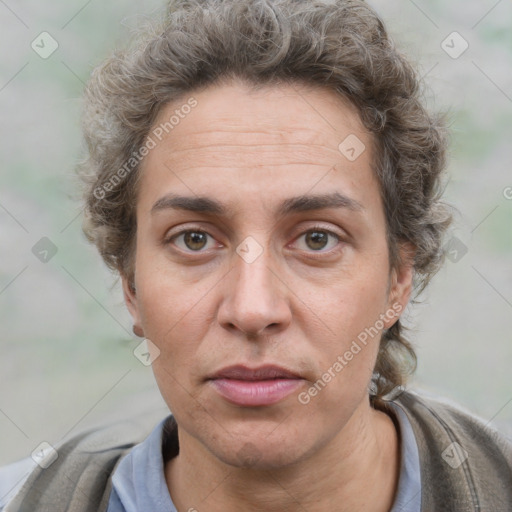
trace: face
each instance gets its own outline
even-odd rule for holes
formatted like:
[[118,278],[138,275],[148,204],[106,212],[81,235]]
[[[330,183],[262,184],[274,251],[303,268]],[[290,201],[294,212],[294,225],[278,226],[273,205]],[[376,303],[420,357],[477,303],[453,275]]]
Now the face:
[[[391,326],[408,301],[412,276],[410,267],[390,271],[385,219],[378,183],[371,170],[372,138],[363,128],[355,109],[328,90],[287,85],[273,86],[256,91],[238,82],[211,87],[191,96],[194,108],[183,108],[188,99],[163,108],[154,128],[169,120],[178,109],[181,120],[165,133],[144,160],[138,194],[134,293],[123,278],[124,296],[135,323],[160,352],[152,367],[162,394],[189,444],[228,464],[243,466],[248,457],[261,468],[279,467],[308,458],[358,425],[368,412],[368,391],[382,330]],[[276,365],[269,373],[250,371]]]

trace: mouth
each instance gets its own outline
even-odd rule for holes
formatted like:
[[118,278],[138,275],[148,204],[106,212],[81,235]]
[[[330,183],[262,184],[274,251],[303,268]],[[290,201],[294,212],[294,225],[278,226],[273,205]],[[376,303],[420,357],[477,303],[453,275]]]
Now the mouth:
[[242,365],[237,365],[224,368],[206,379],[217,393],[230,403],[241,406],[250,407],[270,405],[279,402],[298,389],[303,385],[304,379],[297,373],[276,365],[267,365],[252,369]]

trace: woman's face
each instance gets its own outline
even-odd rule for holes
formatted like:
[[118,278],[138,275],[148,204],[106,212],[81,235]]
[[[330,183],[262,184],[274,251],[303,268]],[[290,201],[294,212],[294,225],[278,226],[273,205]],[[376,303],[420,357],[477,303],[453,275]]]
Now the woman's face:
[[384,211],[378,183],[372,172],[372,139],[362,126],[354,108],[329,91],[294,85],[271,86],[255,92],[239,82],[211,87],[162,109],[151,133],[155,143],[144,160],[138,196],[134,294],[123,279],[125,298],[135,321],[158,354],[152,366],[162,394],[179,425],[180,434],[225,463],[241,466],[248,462],[263,468],[279,467],[301,461],[330,443],[343,429],[354,428],[368,406],[368,389],[383,329],[392,325],[410,297],[411,268],[390,272]]

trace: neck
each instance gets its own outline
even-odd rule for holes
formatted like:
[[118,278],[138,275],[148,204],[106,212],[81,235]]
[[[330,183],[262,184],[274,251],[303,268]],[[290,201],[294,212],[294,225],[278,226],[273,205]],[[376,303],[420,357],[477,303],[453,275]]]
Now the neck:
[[392,506],[398,482],[400,457],[398,436],[392,420],[388,415],[372,408],[365,402],[355,413],[342,430],[319,450],[307,458],[282,468],[269,470],[241,468],[226,464],[218,459],[196,439],[179,429],[180,454],[166,463],[165,475],[174,503],[179,511],[207,510],[211,512],[257,511],[276,512],[304,510],[350,512],[388,512]]

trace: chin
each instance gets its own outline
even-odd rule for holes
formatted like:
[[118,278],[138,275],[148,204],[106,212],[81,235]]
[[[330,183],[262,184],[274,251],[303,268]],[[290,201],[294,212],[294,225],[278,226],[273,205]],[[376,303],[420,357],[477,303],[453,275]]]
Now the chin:
[[271,442],[267,439],[249,439],[245,441],[241,440],[236,445],[231,443],[222,450],[217,445],[212,452],[219,460],[228,465],[238,468],[257,470],[273,470],[283,468],[287,466],[295,464],[306,457],[304,450],[304,444],[298,440],[294,442],[288,438],[288,443],[285,443],[282,438],[277,438]]

